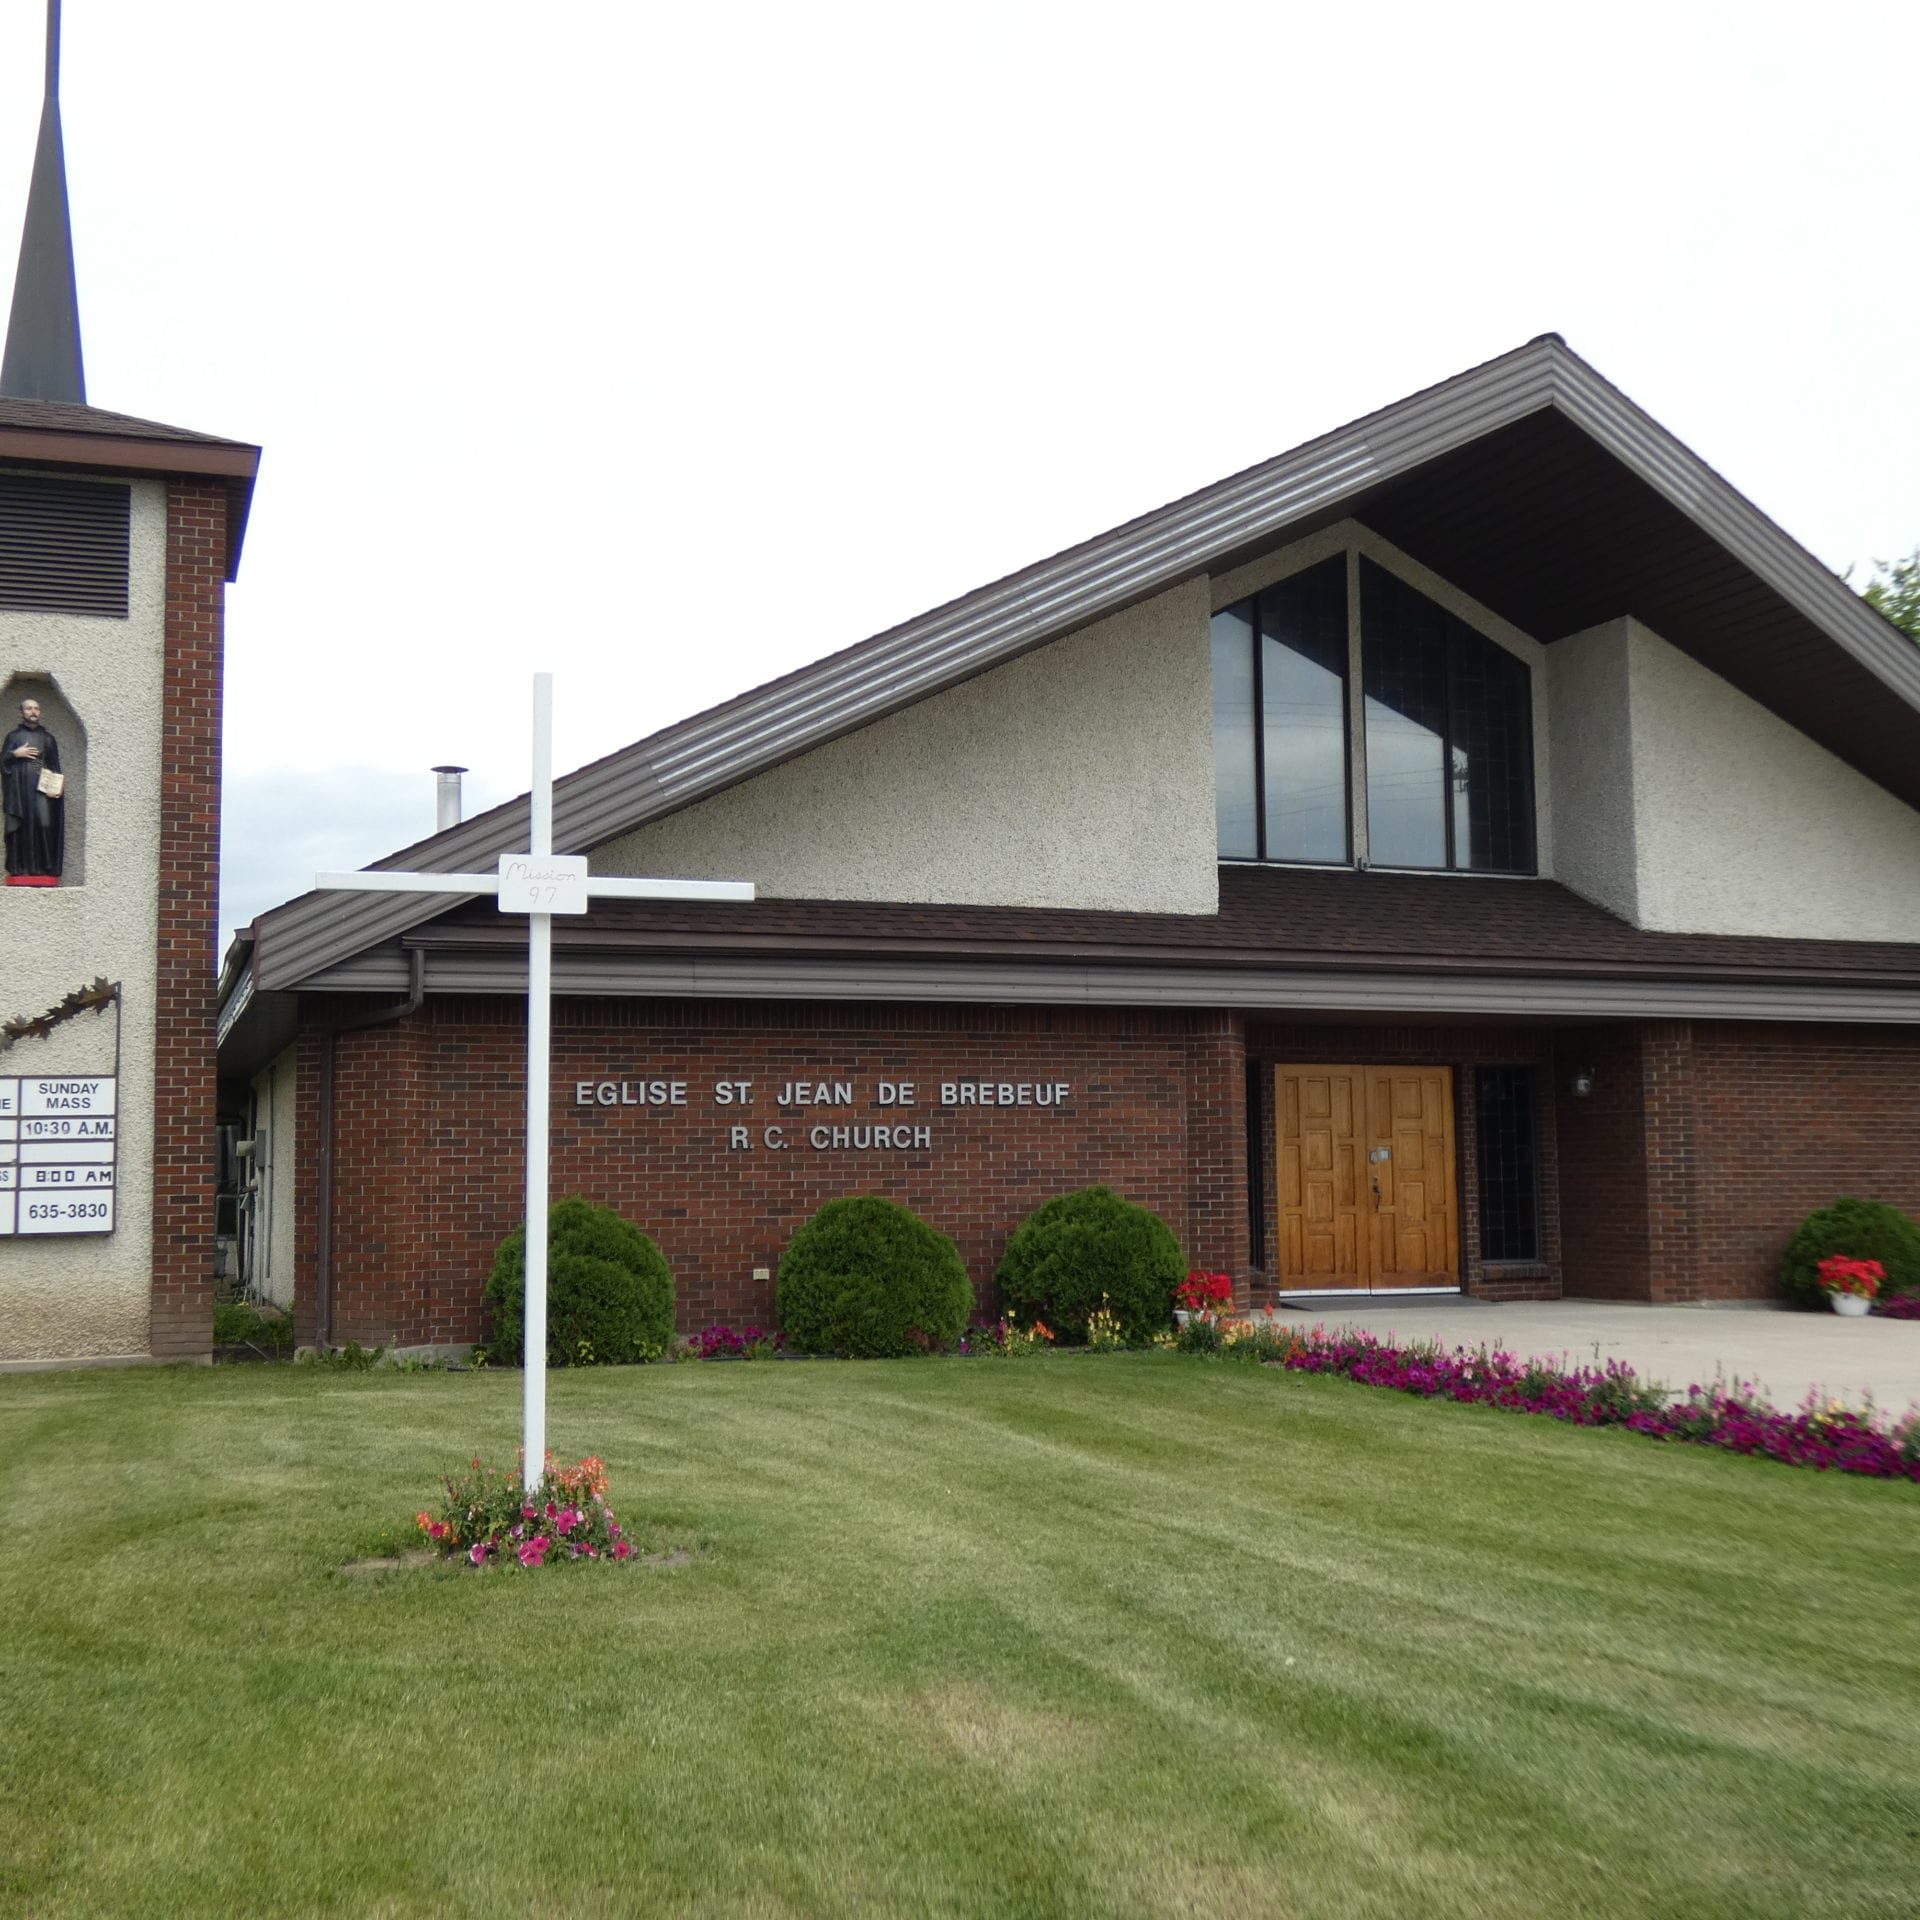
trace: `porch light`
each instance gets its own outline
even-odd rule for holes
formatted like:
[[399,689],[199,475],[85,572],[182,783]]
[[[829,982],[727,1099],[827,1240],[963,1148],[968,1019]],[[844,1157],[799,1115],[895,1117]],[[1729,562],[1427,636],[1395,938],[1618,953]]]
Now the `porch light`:
[[1589,1067],[1580,1067],[1573,1072],[1570,1083],[1570,1090],[1574,1098],[1584,1099],[1590,1097],[1593,1091],[1595,1078],[1593,1069]]

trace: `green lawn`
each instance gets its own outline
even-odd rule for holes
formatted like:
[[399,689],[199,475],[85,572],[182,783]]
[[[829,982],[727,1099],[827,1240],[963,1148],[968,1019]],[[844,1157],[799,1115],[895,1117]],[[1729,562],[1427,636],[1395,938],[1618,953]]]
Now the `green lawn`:
[[654,1545],[696,1549],[680,1567],[345,1575],[340,1565],[423,1503],[443,1462],[515,1444],[519,1379],[251,1368],[0,1377],[0,1912],[63,1914],[941,1915],[1914,1916],[1920,1902],[1920,1492],[1225,1363],[1142,1357],[688,1366],[554,1376],[555,1450],[605,1455],[616,1509]]

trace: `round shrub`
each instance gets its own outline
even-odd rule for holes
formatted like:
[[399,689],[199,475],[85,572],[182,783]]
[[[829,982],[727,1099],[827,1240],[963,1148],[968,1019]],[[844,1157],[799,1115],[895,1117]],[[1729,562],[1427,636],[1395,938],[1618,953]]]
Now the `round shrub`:
[[1143,1342],[1170,1324],[1174,1290],[1188,1269],[1175,1235],[1157,1215],[1103,1186],[1094,1186],[1054,1198],[1030,1215],[1012,1235],[997,1274],[1003,1304],[1024,1316],[1039,1316],[1061,1339],[1084,1341],[1090,1314],[1106,1300],[1129,1342]]
[[[670,1348],[674,1335],[674,1287],[670,1267],[656,1242],[612,1210],[572,1196],[549,1207],[547,1354],[548,1365],[626,1364],[659,1357]],[[490,1349],[501,1362],[518,1364],[524,1354],[525,1226],[501,1242],[484,1295],[491,1313]]]
[[1789,1297],[1802,1304],[1816,1307],[1826,1305],[1817,1270],[1820,1259],[1835,1254],[1880,1261],[1885,1270],[1882,1298],[1920,1292],[1920,1223],[1893,1205],[1843,1197],[1829,1207],[1811,1212],[1790,1242],[1781,1269],[1781,1282]]
[[780,1263],[776,1286],[777,1309],[788,1346],[797,1351],[883,1358],[955,1346],[969,1320],[974,1301],[972,1284],[954,1242],[902,1206],[876,1195],[828,1201],[795,1235]]

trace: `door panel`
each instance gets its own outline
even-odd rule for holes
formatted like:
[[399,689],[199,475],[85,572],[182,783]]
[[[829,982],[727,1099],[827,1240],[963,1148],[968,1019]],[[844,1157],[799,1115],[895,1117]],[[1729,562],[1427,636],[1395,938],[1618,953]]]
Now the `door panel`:
[[1357,1124],[1365,1091],[1361,1075],[1352,1068],[1280,1068],[1275,1086],[1280,1119],[1278,1181],[1282,1272],[1302,1287],[1365,1289],[1368,1262],[1363,1163]]
[[1380,1288],[1457,1284],[1457,1237],[1455,1229],[1451,1071],[1445,1068],[1378,1068],[1368,1070],[1370,1114],[1369,1164],[1375,1202],[1371,1285]]
[[1279,1066],[1275,1071],[1280,1270],[1283,1284],[1311,1291],[1458,1285],[1451,1069],[1441,1067],[1378,1068],[1337,1066]]

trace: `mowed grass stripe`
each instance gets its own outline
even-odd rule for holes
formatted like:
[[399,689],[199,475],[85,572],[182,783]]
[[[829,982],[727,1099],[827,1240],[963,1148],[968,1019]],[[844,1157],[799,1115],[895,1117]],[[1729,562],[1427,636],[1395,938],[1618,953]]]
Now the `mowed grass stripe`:
[[738,1365],[559,1374],[553,1384],[555,1450],[607,1458],[617,1507],[649,1543],[694,1547],[690,1565],[615,1573],[342,1575],[339,1564],[426,1501],[439,1466],[515,1444],[519,1379],[230,1370],[0,1379],[0,1693],[8,1825],[0,1903],[52,1913],[1325,1914],[1911,1914],[1920,1902],[1916,1493],[1324,1381],[1158,1355],[1003,1362]]

